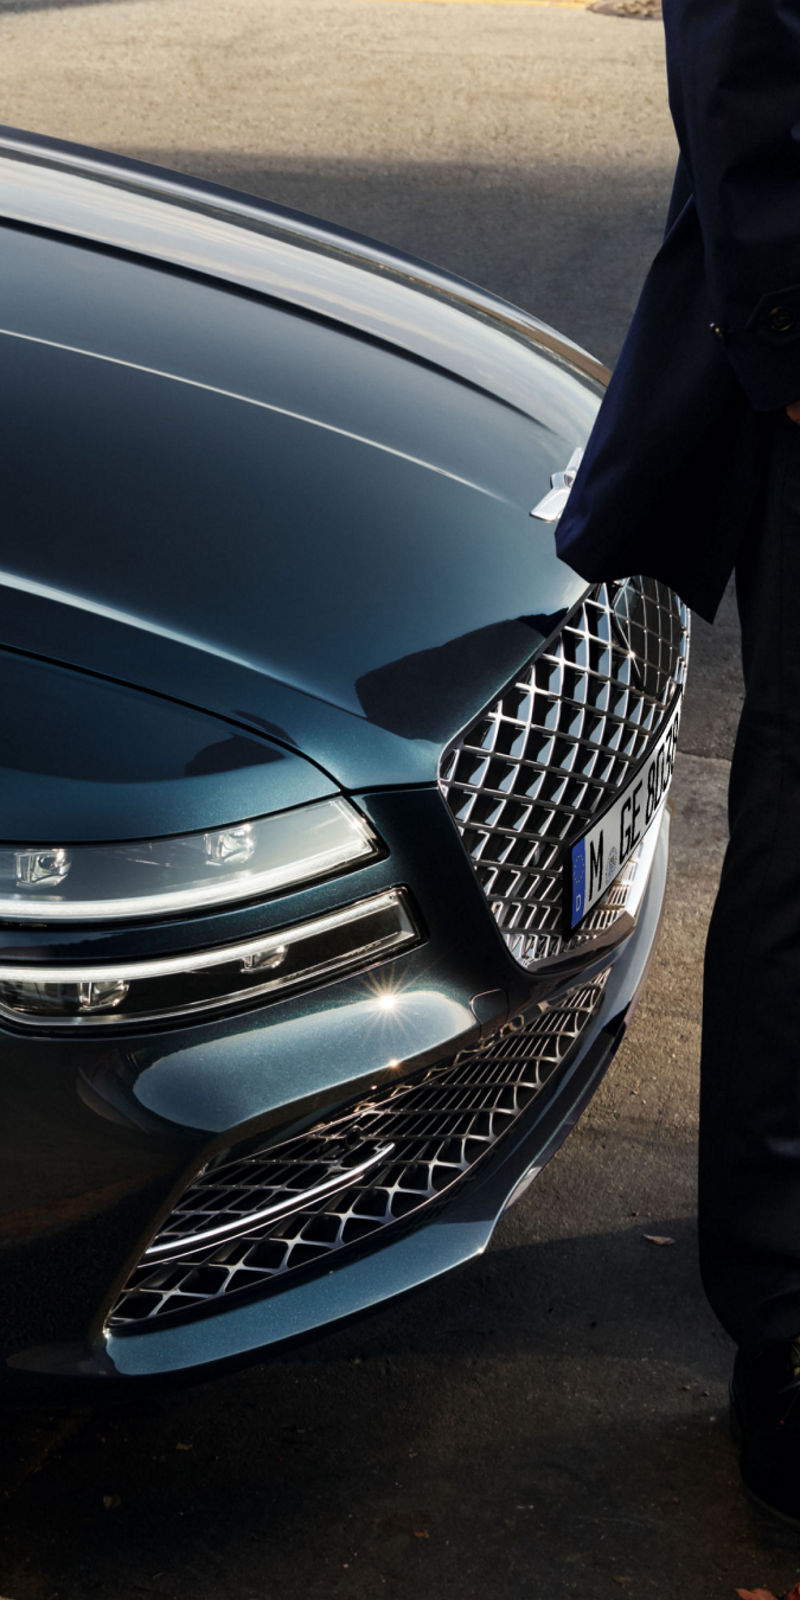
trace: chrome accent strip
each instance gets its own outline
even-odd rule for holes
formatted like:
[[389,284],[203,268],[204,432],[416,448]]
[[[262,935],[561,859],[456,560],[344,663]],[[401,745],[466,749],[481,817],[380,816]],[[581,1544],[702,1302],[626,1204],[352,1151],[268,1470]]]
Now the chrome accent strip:
[[344,1170],[323,1183],[293,1195],[284,1201],[249,1214],[234,1222],[217,1226],[189,1236],[172,1238],[161,1244],[151,1245],[144,1253],[144,1260],[153,1261],[164,1260],[177,1255],[190,1255],[210,1242],[239,1237],[247,1233],[257,1224],[264,1221],[276,1221],[289,1216],[322,1198],[339,1194],[392,1154],[395,1148],[393,1142],[383,1146],[371,1157],[352,1168]]
[[[174,1236],[215,1217],[223,1224],[240,1203],[263,1209],[289,1200],[292,1210],[255,1226],[244,1237],[223,1239],[159,1261],[142,1255],[107,1316],[106,1330],[132,1336],[153,1330],[161,1318],[196,1316],[222,1311],[242,1292],[250,1296],[283,1288],[296,1272],[330,1273],[341,1251],[375,1248],[390,1238],[394,1229],[423,1221],[427,1209],[474,1171],[533,1110],[538,1096],[548,1096],[601,1021],[607,969],[569,990],[553,1003],[514,1018],[486,1040],[409,1078],[382,1086],[294,1138],[237,1156],[197,1174],[162,1223],[152,1244],[168,1244]],[[296,1207],[296,1196],[323,1182],[337,1164],[365,1155],[371,1160],[378,1145],[391,1143],[392,1155],[344,1190]]]

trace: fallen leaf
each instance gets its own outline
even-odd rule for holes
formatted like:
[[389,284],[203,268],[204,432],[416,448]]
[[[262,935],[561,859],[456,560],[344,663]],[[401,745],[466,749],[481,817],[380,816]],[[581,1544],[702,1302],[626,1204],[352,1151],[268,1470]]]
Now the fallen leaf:
[[415,1529],[414,1533],[414,1537],[417,1539],[425,1540],[429,1539],[429,1534],[427,1530],[416,1531]]
[[[760,1588],[754,1591],[746,1590],[739,1588],[736,1592],[740,1600],[776,1600],[776,1597],[771,1592]],[[784,1600],[791,1600],[791,1596],[786,1596]]]
[[647,1234],[642,1236],[646,1241],[658,1246],[669,1246],[675,1244],[675,1239],[669,1236],[651,1235]]
[[175,1447],[177,1452],[187,1452],[193,1450],[193,1445],[181,1442],[177,1442]]
[[122,1503],[120,1494],[111,1494],[102,1496],[102,1502],[104,1507],[107,1511],[118,1508]]

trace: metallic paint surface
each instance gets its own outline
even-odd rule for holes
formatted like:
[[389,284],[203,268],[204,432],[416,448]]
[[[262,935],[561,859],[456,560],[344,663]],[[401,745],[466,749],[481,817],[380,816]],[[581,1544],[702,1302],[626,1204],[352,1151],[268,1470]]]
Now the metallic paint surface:
[[0,1028],[0,1261],[6,1286],[0,1335],[0,1372],[121,1382],[237,1359],[401,1292],[482,1250],[507,1199],[565,1136],[613,1052],[640,987],[663,900],[668,824],[665,820],[636,928],[614,954],[601,1010],[563,1082],[460,1190],[447,1212],[333,1274],[180,1328],[107,1339],[102,1321],[119,1288],[183,1187],[205,1162],[251,1139],[286,1139],[382,1083],[452,1055],[594,969],[526,974],[508,956],[436,783],[440,751],[550,635],[584,590],[528,513],[591,426],[604,373],[587,355],[495,297],[373,243],[220,190],[28,136],[0,136],[0,348],[3,362],[4,526],[0,596],[0,684],[4,706],[0,838],[48,845],[207,828],[347,789],[382,841],[381,858],[323,881],[241,906],[114,927],[2,927],[0,953],[6,962],[137,960],[243,942],[401,884],[425,933],[419,948],[314,989],[186,1023],[56,1039]]
[[60,845],[136,838],[211,828],[336,794],[335,784],[295,752],[182,705],[42,659],[21,656],[0,648],[0,681],[3,703],[0,749],[0,839]]
[[[0,315],[6,398],[1,417],[7,450],[6,516],[0,589],[0,635],[8,648],[47,654],[54,660],[199,707],[298,748],[346,788],[433,780],[439,747],[534,649],[582,588],[527,516],[531,505],[592,425],[602,368],[521,313],[447,276],[300,218],[234,200],[207,213],[216,192],[190,185],[191,203],[156,173],[120,188],[38,154],[13,155],[0,143],[0,211],[5,270]],[[50,220],[57,193],[77,233],[93,209],[97,232],[113,235],[119,250],[12,221],[21,208]],[[225,246],[214,276],[203,275],[185,240],[209,229]],[[241,253],[262,263],[262,278],[246,287],[237,267]],[[157,586],[143,554],[143,539],[161,554]],[[162,233],[160,253],[148,258],[156,218]],[[268,267],[278,250],[282,273]]]
[[[20,222],[183,267],[329,317],[434,359],[439,351],[447,369],[459,370],[471,382],[488,370],[493,393],[502,373],[527,410],[531,394],[524,365],[507,341],[495,338],[498,331],[537,345],[573,371],[602,386],[610,374],[591,355],[552,327],[474,284],[412,256],[313,217],[202,180],[76,145],[0,126],[0,212]],[[490,330],[485,338],[473,327],[473,348],[465,354],[463,330],[447,311],[463,312]],[[439,303],[426,309],[418,290]],[[297,246],[307,251],[305,260],[298,259]],[[371,284],[351,269],[374,278]]]
[[[100,1095],[82,1094],[84,1108],[113,1116],[116,1123],[80,1134],[84,1160],[95,1150],[84,1176],[84,1207],[74,1213],[54,1200],[40,1212],[47,1225],[20,1250],[4,1250],[6,1269],[17,1273],[18,1294],[3,1345],[7,1372],[21,1378],[141,1379],[243,1359],[269,1345],[310,1332],[433,1278],[485,1249],[506,1201],[532,1166],[541,1168],[563,1141],[617,1048],[646,971],[662,906],[668,851],[669,813],[662,823],[653,871],[635,932],[614,961],[604,1001],[565,1080],[450,1200],[446,1210],[399,1239],[316,1279],[240,1307],[175,1328],[111,1337],[103,1333],[103,1312],[190,1175],[231,1141],[259,1135],[276,1120],[263,1110],[267,1086],[263,1070],[263,1031],[253,1031],[249,1046],[229,1053],[230,1041],[221,1041],[216,1056],[200,1044],[194,1072],[179,1048],[164,1060],[166,1075],[155,1094],[161,1062],[149,1067],[122,1052],[97,1065],[93,1083]],[[282,1138],[395,1074],[385,1054],[398,1040],[397,1031],[375,1033],[372,1054],[363,1039],[363,1003],[341,1024],[337,1042],[346,1047],[346,1028],[372,1070],[335,1090],[322,1088],[330,1014],[318,1011],[316,1059],[311,1042],[315,1030],[298,1019],[294,1039],[310,1042],[304,1065],[301,1047],[295,1079],[290,1018],[280,1064],[293,1116],[277,1123]],[[466,1007],[453,1002],[459,983],[442,969],[437,989],[416,989],[408,965],[419,952],[385,970],[385,978],[411,996],[403,1016],[404,1070],[442,1058],[474,1042],[479,1031]],[[72,1262],[68,1291],[60,1286],[59,1333],[43,1340],[40,1296],[63,1261]],[[204,1121],[227,1129],[221,1138],[210,1139],[176,1120],[204,1104],[203,1079],[207,1086]],[[120,1180],[128,1164],[134,1168],[138,1117],[140,1184]],[[63,1170],[50,1175],[51,1188],[64,1181]],[[249,1111],[254,1115],[233,1127],[231,1118]],[[96,1184],[91,1198],[85,1194],[90,1173]],[[63,1302],[72,1307],[72,1335]],[[317,1093],[302,1095],[316,1079]]]
[[508,1142],[439,1214],[389,1245],[340,1266],[337,1271],[201,1321],[129,1336],[105,1335],[98,1326],[93,1341],[19,1351],[8,1364],[17,1375],[95,1381],[100,1376],[122,1383],[190,1371],[206,1377],[217,1365],[258,1355],[266,1347],[308,1335],[431,1280],[484,1252],[508,1196],[519,1192],[522,1180],[532,1167],[540,1169],[559,1148],[600,1079],[620,1041],[644,973],[660,910],[667,861],[667,826],[662,834],[653,882],[646,898],[641,940],[633,941],[611,977],[611,993],[556,1098],[549,1100],[534,1123]]

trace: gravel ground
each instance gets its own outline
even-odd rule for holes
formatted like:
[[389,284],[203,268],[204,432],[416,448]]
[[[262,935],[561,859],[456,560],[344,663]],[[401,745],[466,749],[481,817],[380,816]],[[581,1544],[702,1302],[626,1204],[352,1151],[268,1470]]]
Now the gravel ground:
[[599,0],[599,3],[590,3],[589,9],[596,12],[623,18],[631,18],[645,20],[660,20],[662,15],[662,8],[660,0]]

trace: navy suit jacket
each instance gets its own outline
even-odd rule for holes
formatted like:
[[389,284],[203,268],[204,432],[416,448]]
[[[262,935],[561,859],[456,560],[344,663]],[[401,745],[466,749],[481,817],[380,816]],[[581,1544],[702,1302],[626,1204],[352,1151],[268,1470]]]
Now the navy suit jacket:
[[800,399],[800,0],[663,0],[670,106],[681,152],[664,241],[649,274],[556,536],[560,556],[593,582],[639,571],[666,581],[703,615],[712,619],[733,566],[756,498],[772,413]]

